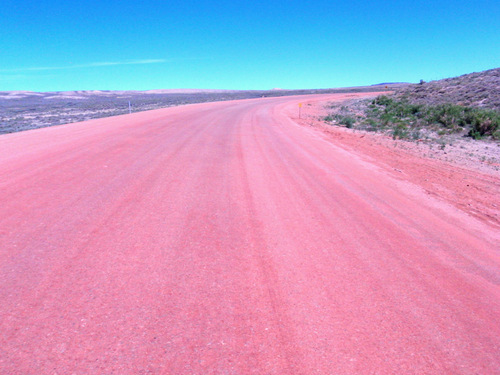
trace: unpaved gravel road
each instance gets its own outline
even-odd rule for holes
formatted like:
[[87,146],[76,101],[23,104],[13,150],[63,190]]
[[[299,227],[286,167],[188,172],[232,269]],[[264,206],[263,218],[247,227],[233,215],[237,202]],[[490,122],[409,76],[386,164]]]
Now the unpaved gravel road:
[[409,179],[397,178],[376,162],[342,147],[318,130],[299,125],[287,116],[304,100],[341,100],[342,95],[261,99],[191,105],[0,136],[0,374],[500,374],[500,265],[498,228],[430,194]]

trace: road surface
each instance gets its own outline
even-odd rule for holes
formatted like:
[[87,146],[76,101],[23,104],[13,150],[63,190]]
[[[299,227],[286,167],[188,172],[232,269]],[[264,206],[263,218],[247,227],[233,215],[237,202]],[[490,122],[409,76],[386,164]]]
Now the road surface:
[[417,186],[394,179],[372,161],[341,148],[317,131],[297,124],[284,114],[306,98],[288,97],[191,105],[0,136],[0,374],[500,374],[500,280],[499,237],[494,228],[423,192]]

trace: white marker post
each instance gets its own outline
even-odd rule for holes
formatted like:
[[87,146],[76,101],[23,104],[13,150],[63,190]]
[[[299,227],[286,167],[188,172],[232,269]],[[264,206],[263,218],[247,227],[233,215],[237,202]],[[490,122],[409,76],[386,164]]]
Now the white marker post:
[[298,104],[299,110],[299,119],[301,119],[301,111],[302,103],[300,103]]
[[129,114],[131,114],[131,105],[130,101],[128,102],[129,106]]

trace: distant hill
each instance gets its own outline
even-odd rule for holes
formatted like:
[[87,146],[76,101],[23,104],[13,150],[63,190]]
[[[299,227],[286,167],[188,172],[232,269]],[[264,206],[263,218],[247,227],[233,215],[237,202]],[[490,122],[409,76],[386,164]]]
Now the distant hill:
[[381,83],[370,85],[373,86],[389,86],[389,84],[392,88],[395,85],[406,85],[410,83],[404,82],[383,82],[385,83]]
[[500,68],[496,68],[481,72],[462,75],[462,76],[417,84],[408,85],[396,91],[395,96],[405,98],[414,103],[430,105],[447,104],[447,103],[475,107],[492,109],[500,112]]

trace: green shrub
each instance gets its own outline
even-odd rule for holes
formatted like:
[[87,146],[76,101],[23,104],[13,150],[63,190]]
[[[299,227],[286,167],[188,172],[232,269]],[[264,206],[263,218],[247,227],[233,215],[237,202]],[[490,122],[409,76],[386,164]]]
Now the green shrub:
[[433,106],[428,106],[410,103],[405,98],[398,100],[385,96],[379,96],[373,100],[367,111],[367,117],[381,122],[383,126],[389,126],[393,128],[393,136],[396,138],[402,138],[408,135],[405,131],[409,127],[415,129],[422,126],[434,127],[442,135],[452,132],[457,132],[461,131],[465,128],[470,128],[468,135],[475,139],[479,139],[486,136],[490,136],[495,139],[500,139],[500,113],[494,111],[451,104],[445,104]]
[[500,139],[500,114],[494,111],[481,109],[476,109],[469,112],[464,120],[471,125],[471,129],[468,134],[475,139],[479,139],[485,136],[490,136],[496,139]]
[[466,114],[470,109],[466,107],[457,105],[447,104],[432,107],[428,107],[427,112],[426,121],[430,124],[436,123],[440,124],[446,128],[455,131],[459,131],[465,124],[464,119]]
[[377,97],[376,97],[374,101],[371,103],[374,104],[379,105],[386,106],[390,105],[393,101],[394,100],[384,95],[382,95]]
[[348,128],[352,128],[355,123],[356,123],[356,119],[352,117],[347,116],[343,116],[339,121],[340,124],[344,125]]
[[474,139],[479,139],[485,137],[490,137],[494,139],[500,139],[500,113],[495,111],[453,104],[427,105],[412,103],[408,97],[397,97],[381,95],[366,104],[364,108],[366,118],[358,119],[354,111],[346,106],[340,107],[337,113],[328,115],[323,119],[328,122],[335,122],[348,128],[354,127],[358,121],[361,127],[369,131],[378,131],[386,129],[390,129],[394,138],[406,138],[417,140],[422,138],[421,129],[429,128],[441,136],[456,132],[460,132],[466,129],[467,134]]
[[407,128],[406,124],[400,123],[396,125],[396,126],[393,130],[393,139],[398,139],[396,138],[404,139],[408,138],[408,126]]

